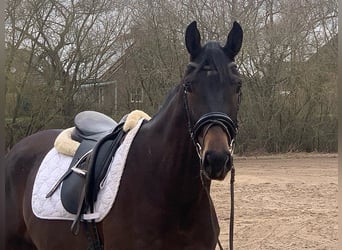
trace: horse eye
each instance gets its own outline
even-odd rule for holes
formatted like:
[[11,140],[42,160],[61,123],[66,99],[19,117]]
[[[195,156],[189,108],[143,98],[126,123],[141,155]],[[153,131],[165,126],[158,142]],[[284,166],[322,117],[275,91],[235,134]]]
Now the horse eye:
[[191,82],[186,82],[184,85],[184,87],[185,91],[190,93],[191,91],[192,93],[192,86]]

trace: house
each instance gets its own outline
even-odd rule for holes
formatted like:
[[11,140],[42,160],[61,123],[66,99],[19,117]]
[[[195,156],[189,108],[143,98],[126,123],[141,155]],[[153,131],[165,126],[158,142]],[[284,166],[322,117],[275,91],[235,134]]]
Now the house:
[[91,95],[92,100],[96,100],[91,108],[91,109],[100,111],[117,119],[119,119],[128,112],[135,109],[142,109],[144,104],[144,92],[141,86],[136,86],[135,78],[132,73],[132,65],[131,54],[134,46],[131,46],[126,49],[124,54],[116,60],[114,64],[98,79],[86,82],[81,85],[80,96],[84,96]]
[[[179,82],[179,75],[170,65],[170,69],[166,72],[165,68],[154,54],[149,53],[148,49],[139,49],[137,45],[132,43],[125,51],[120,58],[117,59],[100,78],[82,88],[92,90],[94,98],[98,101],[93,107],[119,120],[124,115],[129,112],[136,109],[141,109],[152,116],[160,106],[169,90]],[[173,75],[166,74],[171,71]]]

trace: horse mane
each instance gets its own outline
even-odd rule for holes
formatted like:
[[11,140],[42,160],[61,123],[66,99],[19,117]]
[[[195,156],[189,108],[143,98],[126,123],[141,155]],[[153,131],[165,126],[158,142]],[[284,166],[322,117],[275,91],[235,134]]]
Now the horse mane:
[[175,86],[170,90],[169,90],[167,95],[165,99],[164,100],[163,104],[161,106],[160,105],[158,110],[157,112],[154,116],[158,115],[159,112],[163,110],[167,106],[171,103],[172,98],[174,98],[179,91],[179,89],[181,86],[182,85],[178,84]]
[[218,72],[221,81],[226,78],[229,74],[228,64],[230,63],[227,57],[219,43],[215,41],[209,41],[203,48],[202,57],[200,63],[200,68],[204,66],[209,66],[212,70],[216,70]]
[[231,73],[228,66],[231,62],[227,57],[219,43],[215,41],[210,41],[202,47],[202,51],[197,59],[189,64],[187,70],[186,76],[182,81],[192,81],[193,77],[202,69],[209,71],[215,71],[219,74],[220,82],[227,78]]
[[[193,74],[188,75],[187,72],[185,77],[182,81],[186,80],[184,79],[190,80],[189,78],[193,77],[200,69],[206,66],[213,70],[217,71],[219,75],[221,81],[227,77],[230,73],[228,66],[229,62],[230,63],[227,57],[219,43],[215,41],[209,41],[203,46],[202,51],[198,65],[198,67],[194,70]],[[169,91],[163,103],[160,107],[156,115],[168,105],[174,96],[178,93],[180,88],[183,85],[178,84]]]
[[[185,77],[182,81],[187,80],[195,75],[201,68],[205,66],[209,66],[212,70],[216,70],[218,72],[221,81],[230,74],[228,66],[229,62],[230,63],[222,48],[217,41],[209,41],[202,49],[203,52],[201,54],[197,69],[195,69],[194,74],[191,74]],[[160,107],[157,114],[168,105],[174,96],[178,93],[180,88],[183,85],[178,84],[169,91],[166,98],[165,98],[164,102]]]
[[164,106],[168,104],[173,97],[177,94],[180,87],[179,83],[178,85],[174,86],[171,90],[168,91],[167,97],[166,97],[164,102],[162,106]]

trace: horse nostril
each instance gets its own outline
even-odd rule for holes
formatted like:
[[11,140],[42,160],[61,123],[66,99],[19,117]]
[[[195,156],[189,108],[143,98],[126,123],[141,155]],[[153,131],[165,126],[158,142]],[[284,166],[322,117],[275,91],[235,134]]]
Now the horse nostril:
[[211,159],[210,153],[207,152],[205,155],[204,160],[204,168],[208,175],[209,176],[211,176],[211,169],[212,171],[211,164],[212,160]]
[[207,151],[205,155],[205,163],[207,163],[209,165],[221,165],[226,163],[229,159],[229,154],[227,153],[222,153],[211,151]]
[[221,177],[224,173],[227,167],[230,157],[228,153],[211,151],[207,151],[205,154],[203,163],[204,167],[204,169],[209,177],[213,178],[217,178]]

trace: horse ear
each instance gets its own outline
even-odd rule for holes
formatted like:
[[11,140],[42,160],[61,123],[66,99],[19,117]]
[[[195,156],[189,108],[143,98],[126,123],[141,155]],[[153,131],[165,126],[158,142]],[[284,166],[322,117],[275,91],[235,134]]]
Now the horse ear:
[[230,32],[229,32],[226,44],[223,48],[223,49],[227,56],[231,58],[232,60],[238,54],[240,50],[242,45],[243,35],[243,31],[239,23],[235,21],[234,20],[233,26]]
[[200,41],[201,39],[200,34],[197,28],[197,24],[196,21],[193,21],[192,23],[188,25],[187,30],[186,28],[185,39],[186,47],[191,57],[191,59],[193,59],[200,53],[201,49],[201,45]]

